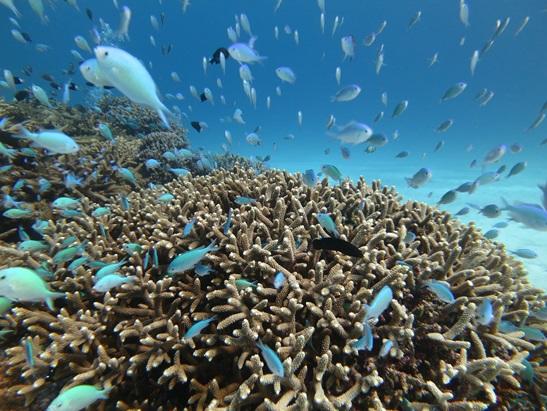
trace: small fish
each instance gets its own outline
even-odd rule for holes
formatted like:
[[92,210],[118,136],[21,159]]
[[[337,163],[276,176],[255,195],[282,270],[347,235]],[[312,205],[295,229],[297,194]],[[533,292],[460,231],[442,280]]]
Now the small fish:
[[49,289],[46,282],[34,271],[30,269],[22,267],[11,267],[0,270],[0,295],[13,301],[30,302],[46,302],[49,309],[54,310],[53,301],[54,299],[65,297],[65,294],[61,292],[54,292]]
[[509,226],[508,222],[504,221],[494,224],[493,228],[494,227],[495,228],[505,228]]
[[194,225],[197,220],[195,217],[193,218],[187,222],[183,230],[183,238],[188,236],[191,232],[193,229]]
[[25,352],[25,358],[27,363],[30,368],[34,368],[35,364],[35,361],[33,351],[33,347],[32,338],[28,336],[25,340],[24,346]]
[[260,339],[257,343],[258,348],[260,349],[263,357],[270,371],[278,376],[283,378],[285,374],[284,373],[284,369],[283,364],[277,353],[272,349],[263,343]]
[[525,161],[521,162],[520,162],[514,165],[509,172],[506,178],[516,175],[522,172],[527,166],[527,162]]
[[389,306],[393,298],[393,292],[389,286],[384,286],[378,293],[371,302],[370,306],[366,305],[366,312],[365,317],[363,321],[365,323],[375,323],[382,314]]
[[353,84],[346,86],[339,90],[335,95],[331,97],[331,102],[348,102],[354,100],[360,94],[362,90],[360,86],[356,84]]
[[498,237],[499,235],[499,231],[496,229],[491,229],[484,233],[484,237],[489,240],[492,240]]
[[234,200],[235,203],[239,205],[242,205],[255,204],[257,200],[249,197],[241,196],[237,196]]
[[215,315],[211,317],[203,320],[201,320],[193,324],[186,332],[183,336],[183,338],[188,339],[190,339],[201,333],[202,330],[206,328],[209,324],[217,318],[217,316]]
[[323,165],[321,168],[322,172],[327,176],[331,178],[336,181],[341,182],[342,178],[342,174],[341,173],[336,166],[332,165]]
[[537,204],[517,203],[513,205],[508,204],[506,200],[502,198],[504,205],[504,210],[508,211],[511,218],[515,221],[519,222],[529,228],[541,231],[547,231],[547,211],[541,206]]
[[30,210],[23,209],[17,208],[12,208],[3,212],[2,216],[12,219],[32,218],[33,212]]
[[157,200],[163,203],[168,203],[174,199],[174,195],[173,195],[170,193],[164,193],[158,197]]
[[450,286],[447,282],[443,281],[431,280],[425,281],[425,286],[431,291],[442,301],[448,303],[452,303],[456,300],[450,288]]
[[112,273],[104,276],[99,279],[96,279],[95,283],[92,289],[97,292],[105,293],[109,291],[113,288],[115,288],[128,283],[133,283],[137,280],[137,276],[129,276],[127,277],[116,273]]
[[412,18],[409,23],[408,26],[408,30],[411,30],[417,23],[421,21],[421,17],[422,13],[421,11],[418,11]]
[[334,238],[322,238],[320,239],[314,239],[312,242],[312,248],[316,250],[325,250],[338,251],[346,255],[353,257],[363,257],[363,253],[354,245],[346,241],[340,239]]
[[522,258],[529,259],[534,259],[538,257],[538,254],[534,251],[529,249],[521,248],[522,249],[510,250],[510,253]]
[[481,324],[485,326],[489,325],[492,321],[494,317],[493,306],[491,300],[485,297],[482,301],[478,309],[478,316],[477,321]]
[[226,236],[227,235],[230,229],[232,222],[232,209],[231,207],[228,211],[226,222],[224,224],[223,228],[223,232]]
[[49,249],[49,244],[43,241],[33,240],[28,239],[18,244],[18,250],[24,251],[27,252],[31,252],[44,251]]
[[492,218],[496,218],[500,216],[501,214],[501,209],[495,204],[490,204],[483,207],[482,208],[476,205],[469,203],[468,204],[468,205],[478,210],[481,215],[482,213],[485,217]]
[[467,85],[465,82],[458,82],[446,90],[442,97],[441,98],[441,102],[442,102],[455,98],[461,94],[466,89]]
[[53,264],[59,265],[72,260],[75,256],[80,255],[85,251],[86,243],[82,243],[81,245],[69,247],[59,251],[53,256]]
[[46,411],[66,411],[83,410],[98,400],[104,400],[108,399],[108,396],[113,387],[101,389],[91,385],[77,385],[63,391],[51,402]]
[[408,185],[412,188],[417,189],[421,187],[427,183],[432,177],[432,174],[430,169],[426,168],[423,168],[419,170],[410,178],[405,178],[406,181]]
[[522,32],[529,22],[530,18],[529,16],[525,16],[521,24],[515,32],[514,36],[516,37],[517,36]]
[[532,341],[543,342],[545,341],[545,337],[541,330],[537,328],[528,326],[523,326],[519,328],[519,330],[524,332],[524,338],[529,340]]
[[79,149],[78,144],[70,137],[60,131],[54,130],[45,130],[35,133],[31,132],[22,126],[19,130],[20,131],[19,138],[29,139],[36,145],[47,150],[53,154],[69,154],[76,153]]
[[257,288],[257,286],[256,281],[251,282],[245,279],[236,279],[235,282],[236,287],[241,288],[246,288],[250,287],[253,288]]
[[446,132],[454,123],[455,122],[451,119],[449,119],[444,121],[434,130],[439,133]]
[[392,118],[398,117],[399,116],[408,108],[408,104],[409,104],[408,100],[403,100],[397,104],[392,114]]
[[72,261],[67,268],[68,270],[73,272],[74,271],[81,266],[82,266],[88,262],[89,261],[89,257],[83,256],[85,257],[80,257]]
[[114,273],[120,268],[127,262],[127,258],[124,258],[124,259],[118,262],[114,263],[109,263],[100,268],[95,274],[95,282],[99,281],[99,280],[108,275],[110,275]]
[[290,84],[294,84],[296,81],[296,76],[293,70],[289,67],[279,67],[275,69],[275,71],[276,75],[284,82],[286,82]]
[[373,334],[371,326],[366,322],[363,325],[363,335],[356,341],[351,346],[358,351],[363,350],[372,351],[373,347]]
[[319,213],[315,216],[323,229],[324,229],[331,235],[337,239],[340,235],[336,227],[335,223],[329,214],[323,213]]
[[338,131],[335,133],[328,133],[329,135],[343,143],[357,145],[368,141],[373,135],[373,131],[368,125],[354,121],[352,121],[344,126],[338,127]]
[[221,47],[217,49],[216,49],[213,54],[211,58],[210,60],[209,58],[209,64],[220,64],[221,62],[221,56],[223,56],[225,60],[229,59],[230,55],[230,53],[227,48]]
[[80,207],[81,205],[80,200],[69,197],[59,197],[52,202],[52,207],[64,210],[69,209],[75,209]]
[[274,278],[273,285],[274,283],[274,288],[276,288],[278,290],[282,288],[286,281],[286,279],[285,275],[281,272],[277,272]]
[[194,270],[194,271],[197,275],[201,277],[210,275],[210,274],[215,272],[215,270],[211,267],[207,265],[201,264],[197,264]]
[[408,157],[409,153],[408,151],[403,151],[399,152],[395,157],[398,158],[404,158]]
[[180,254],[172,260],[168,267],[167,272],[168,276],[172,276],[194,269],[197,264],[210,252],[218,251],[219,247],[215,246],[215,240],[206,247],[202,246],[197,248]]
[[385,340],[379,352],[379,357],[382,358],[386,357],[389,353],[393,347],[394,345],[393,341],[390,339],[386,339],[388,340]]

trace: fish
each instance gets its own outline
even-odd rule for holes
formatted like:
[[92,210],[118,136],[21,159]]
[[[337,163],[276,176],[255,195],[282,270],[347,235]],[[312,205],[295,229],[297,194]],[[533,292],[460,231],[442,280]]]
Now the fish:
[[336,227],[336,225],[331,216],[325,213],[318,213],[317,215],[316,213],[316,218],[323,229],[324,229],[332,236],[336,238],[337,238],[341,237]]
[[80,257],[74,260],[68,265],[67,270],[73,272],[78,268],[89,262],[89,257],[83,256],[84,257]]
[[248,44],[244,43],[235,43],[231,45],[228,49],[229,53],[232,58],[240,63],[245,63],[252,64],[263,61],[268,58],[260,55],[254,48],[254,44],[256,40],[256,37],[252,37]]
[[392,118],[398,117],[399,116],[408,108],[408,104],[409,104],[408,100],[403,100],[397,104],[392,114]]
[[379,357],[382,358],[387,356],[393,347],[394,345],[393,341],[390,339],[386,339],[388,340],[385,340],[379,352]]
[[547,231],[547,211],[541,206],[537,204],[523,203],[518,202],[512,205],[510,205],[503,197],[502,200],[504,205],[503,209],[509,212],[511,219],[518,222],[531,229],[541,231]]
[[438,59],[439,53],[437,52],[435,52],[431,58],[429,60],[429,67],[431,67],[435,64],[438,63]]
[[380,111],[375,117],[373,121],[376,122],[380,121],[384,116],[384,112],[382,111]]
[[493,229],[489,230],[484,233],[484,237],[489,240],[492,240],[498,237],[499,233],[500,232],[496,229]]
[[120,268],[125,264],[127,263],[127,258],[124,258],[124,259],[118,262],[112,263],[108,263],[100,268],[95,274],[95,282],[107,276],[115,273]]
[[359,352],[361,350],[372,351],[373,347],[373,334],[371,326],[365,322],[363,326],[363,335],[359,339],[352,343],[352,347]]
[[156,111],[164,124],[169,129],[169,123],[164,113],[171,113],[159,99],[156,85],[150,74],[142,63],[136,58],[127,52],[119,48],[104,46],[98,46],[94,50],[98,65],[108,81],[118,89],[123,94],[132,101],[138,104],[142,104],[150,107]]
[[532,124],[528,127],[526,131],[530,131],[535,129],[539,127],[545,119],[547,115],[545,112],[541,112],[536,118]]
[[357,145],[365,142],[370,139],[373,134],[373,131],[368,125],[354,121],[352,121],[347,124],[339,127],[336,133],[327,133],[332,137],[338,140],[343,143]]
[[409,153],[408,151],[403,151],[399,152],[395,157],[398,158],[404,158],[408,157]]
[[190,339],[200,334],[202,330],[206,328],[209,324],[217,318],[217,317],[218,316],[214,315],[213,316],[196,322],[190,327],[189,328],[183,336],[182,338],[189,339]]
[[470,60],[470,67],[471,75],[473,76],[480,58],[479,59],[480,55],[479,50],[475,50],[472,55],[471,59]]
[[232,209],[231,207],[228,211],[226,223],[225,221],[223,228],[223,232],[226,236],[227,235],[230,229],[232,222]]
[[212,241],[207,247],[203,246],[197,248],[180,254],[171,261],[168,267],[167,272],[168,276],[172,276],[194,269],[197,264],[210,252],[218,251],[219,247],[215,246],[215,241]]
[[501,214],[501,209],[495,204],[490,204],[482,208],[476,205],[469,203],[468,204],[468,205],[480,211],[478,212],[486,217],[491,218],[496,218],[500,216]]
[[323,250],[338,251],[346,255],[353,257],[363,257],[363,253],[354,245],[346,241],[336,238],[323,238],[319,239],[314,239],[312,242],[312,248],[316,250]]
[[286,82],[290,84],[294,84],[296,81],[296,76],[293,70],[289,67],[282,66],[275,69],[275,71],[276,75],[283,81],[281,82]]
[[454,124],[454,120],[452,119],[448,119],[444,121],[434,130],[439,133],[445,132]]
[[331,97],[331,102],[348,102],[354,100],[360,94],[362,90],[360,86],[356,84],[353,84],[346,86],[339,90],[335,95]]
[[527,163],[528,162],[524,161],[516,164],[511,168],[506,178],[508,178],[516,175],[522,172],[527,167]]
[[457,196],[457,192],[454,190],[450,190],[446,192],[437,203],[439,205],[445,204],[449,204],[455,201]]
[[194,271],[197,275],[201,277],[209,275],[214,272],[216,271],[208,265],[199,264],[195,267]]
[[274,278],[273,282],[274,288],[278,290],[281,289],[286,282],[286,278],[284,274],[281,272],[277,272]]
[[256,281],[251,282],[245,279],[240,279],[242,278],[235,280],[235,284],[237,288],[244,288],[242,289],[249,288],[257,288],[257,286]]
[[49,289],[47,283],[34,271],[28,268],[22,267],[11,267],[0,270],[0,295],[13,301],[30,302],[45,302],[50,310],[54,310],[53,300],[60,298],[64,298],[65,294],[61,292],[54,292]]
[[115,86],[109,81],[98,64],[97,59],[91,58],[80,63],[79,68],[80,71],[85,80],[94,86],[98,87],[111,88]]
[[421,21],[421,17],[422,13],[421,11],[417,11],[416,13],[411,19],[408,25],[408,30],[411,30],[417,23]]
[[525,16],[521,24],[517,29],[514,34],[515,38],[516,37],[522,32],[529,22],[530,18],[530,16]]
[[465,27],[467,27],[470,25],[469,20],[469,10],[468,6],[465,2],[465,0],[460,0],[459,11],[459,16],[460,20]]
[[23,16],[22,15],[17,8],[14,3],[14,0],[0,0],[0,4],[4,6],[10,10],[17,18],[21,18]]
[[467,83],[463,82],[458,82],[452,86],[447,89],[439,101],[443,102],[448,100],[453,99],[460,95],[467,87]]
[[494,227],[495,228],[505,228],[509,226],[508,222],[504,221],[494,224],[493,228]]
[[411,178],[405,178],[406,181],[408,185],[412,188],[416,189],[421,187],[427,183],[432,177],[432,173],[430,169],[426,168],[422,168],[416,172]]
[[521,248],[520,249],[510,250],[510,253],[519,257],[527,259],[534,259],[538,257],[538,254],[534,251],[529,249]]
[[494,318],[493,306],[491,300],[488,298],[484,298],[478,308],[477,316],[478,315],[477,321],[482,325],[487,326],[491,323]]
[[116,33],[116,38],[121,41],[129,41],[129,25],[131,22],[131,10],[128,6],[123,6],[122,11],[120,17],[120,24]]
[[137,280],[137,276],[124,276],[119,274],[113,273],[114,274],[109,274],[102,277],[96,281],[93,287],[93,291],[104,293],[108,292],[112,289],[128,283],[133,283]]
[[505,155],[507,150],[507,146],[503,144],[500,145],[495,147],[488,152],[483,160],[484,164],[492,164],[498,162]]
[[388,138],[382,133],[373,133],[367,141],[367,143],[375,147],[381,147],[387,144],[388,142]]
[[344,54],[344,56],[343,60],[349,59],[351,61],[355,56],[355,40],[353,36],[349,35],[350,36],[345,36],[341,38],[341,47]]
[[329,177],[336,181],[341,182],[342,178],[342,174],[336,166],[327,164],[322,166],[321,169],[324,174]]
[[193,218],[187,222],[183,230],[183,238],[188,236],[191,232],[193,229],[194,225],[197,220],[195,217]]
[[23,251],[28,252],[32,252],[43,251],[47,250],[50,248],[49,244],[43,241],[35,240],[28,239],[18,244],[17,249]]
[[254,204],[256,203],[256,199],[248,197],[242,196],[237,196],[234,200],[235,203],[239,205],[243,205]]
[[456,300],[450,288],[449,282],[433,280],[428,280],[423,284],[431,291],[442,301],[448,303],[452,303]]
[[313,169],[309,169],[304,172],[302,177],[304,184],[308,186],[309,187],[314,187],[317,183],[318,180]]
[[226,61],[229,57],[230,59],[230,54],[229,50],[223,47],[219,47],[221,48],[216,49],[209,60],[209,64],[220,64],[221,62],[221,57],[222,55]]
[[63,391],[56,397],[52,401],[47,408],[46,411],[68,411],[81,410],[86,408],[90,405],[99,400],[107,400],[109,394],[113,387],[111,387],[100,389],[91,385],[77,385]]
[[283,364],[277,353],[272,349],[266,345],[260,340],[257,341],[257,346],[261,351],[262,356],[264,359],[270,371],[279,377],[283,378],[285,374]]
[[373,299],[370,305],[365,305],[366,312],[363,323],[375,324],[378,319],[389,306],[393,298],[393,292],[389,286],[384,286],[377,294]]

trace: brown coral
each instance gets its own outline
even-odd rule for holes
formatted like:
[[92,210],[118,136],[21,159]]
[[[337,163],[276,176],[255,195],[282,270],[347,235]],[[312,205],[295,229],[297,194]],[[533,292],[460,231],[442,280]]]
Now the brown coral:
[[[49,254],[14,253],[3,265],[35,267],[42,260],[49,260],[64,238],[74,235],[82,242],[88,240],[87,252],[92,259],[113,262],[127,257],[122,245],[139,242],[144,251],[130,255],[128,264],[119,269],[124,275],[135,275],[139,280],[102,295],[92,294],[93,270],[79,267],[74,274],[57,265],[51,287],[66,292],[67,299],[58,301],[55,314],[43,307],[18,304],[1,323],[16,332],[7,338],[6,374],[18,381],[8,392],[24,395],[28,402],[48,388],[86,383],[115,387],[108,402],[122,409],[292,409],[398,409],[410,404],[417,409],[483,409],[492,403],[508,404],[510,392],[522,386],[522,360],[532,351],[534,358],[545,358],[545,346],[529,340],[520,333],[505,334],[497,330],[503,315],[525,322],[528,311],[544,305],[542,293],[529,285],[521,265],[505,254],[502,248],[484,239],[475,227],[461,225],[445,213],[414,201],[402,204],[394,189],[361,181],[330,187],[325,180],[315,188],[307,188],[297,176],[271,170],[257,176],[252,170],[235,169],[201,177],[184,177],[164,186],[175,197],[169,205],[157,204],[157,190],[146,190],[130,195],[131,209],[123,210],[116,201],[111,204],[112,214],[98,219],[86,215],[68,222],[61,219],[45,236],[53,248]],[[364,256],[356,260],[338,253],[313,251],[309,244],[324,232],[313,216],[324,208],[333,215],[342,237],[360,248]],[[221,250],[205,257],[216,273],[201,278],[191,271],[175,278],[165,277],[167,266],[176,254],[208,243],[215,237]],[[374,351],[355,353],[351,344],[362,335],[365,305],[386,284],[394,290],[394,300],[374,328]],[[458,299],[448,306],[422,287],[427,279],[447,280]],[[270,372],[256,344],[259,338],[278,353],[284,368],[284,378]],[[496,320],[491,326],[480,326],[472,313],[487,296],[496,302]],[[22,358],[20,342],[29,335],[40,350],[35,368],[30,370]],[[213,316],[217,317],[202,333],[188,341],[183,335],[194,322]],[[398,343],[386,358],[377,357],[382,340],[390,338]],[[257,204],[236,206],[232,200],[239,195],[255,198]],[[273,276],[281,271],[287,280],[280,290],[273,287]],[[189,237],[183,237],[182,228],[193,216],[197,220]],[[232,228],[223,230],[229,208],[234,208]],[[409,245],[404,240],[409,230],[417,235]],[[157,265],[149,260],[156,249]]]

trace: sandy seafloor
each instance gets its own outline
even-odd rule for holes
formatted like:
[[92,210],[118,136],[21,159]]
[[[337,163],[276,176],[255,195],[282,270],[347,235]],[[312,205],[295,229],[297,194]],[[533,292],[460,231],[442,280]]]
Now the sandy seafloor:
[[[373,155],[363,157],[362,166],[356,166],[354,160],[343,163],[329,161],[328,157],[323,158],[323,162],[308,162],[305,157],[298,164],[285,162],[281,156],[271,163],[272,168],[284,169],[293,172],[301,172],[311,167],[317,172],[324,163],[332,163],[337,165],[344,175],[354,180],[363,175],[368,183],[379,178],[383,185],[394,186],[403,197],[403,201],[410,199],[435,204],[445,192],[467,181],[472,181],[481,173],[480,168],[448,169],[433,168],[433,177],[429,183],[419,189],[411,189],[405,182],[405,177],[412,176],[407,171],[411,169],[417,171],[419,167],[410,167],[402,162],[384,159],[375,159]],[[528,271],[529,279],[532,285],[547,290],[547,232],[532,230],[508,219],[507,213],[503,211],[500,217],[494,219],[485,217],[472,208],[468,215],[458,217],[463,224],[473,222],[484,232],[490,230],[495,223],[508,220],[509,226],[499,229],[499,235],[494,241],[504,244],[507,250],[522,248],[534,250],[539,256],[534,259],[525,259],[515,257],[523,262]],[[547,182],[547,176],[542,166],[537,164],[529,167],[519,175],[506,179],[507,170],[499,181],[478,188],[474,194],[459,193],[455,202],[448,205],[440,205],[441,209],[454,214],[469,203],[481,206],[494,203],[501,207],[501,196],[511,203],[518,201],[541,204],[541,193],[537,185]],[[499,164],[486,170],[496,170]],[[429,192],[433,192],[432,197],[428,199]],[[508,163],[508,170],[512,164]]]

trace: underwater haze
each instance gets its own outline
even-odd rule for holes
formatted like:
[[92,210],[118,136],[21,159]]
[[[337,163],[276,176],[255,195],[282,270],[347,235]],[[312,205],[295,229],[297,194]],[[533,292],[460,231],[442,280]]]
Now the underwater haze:
[[384,409],[538,409],[546,404],[545,367],[547,260],[547,2],[539,0],[0,0],[0,196],[0,344],[0,396],[9,395],[8,409],[23,409],[78,410],[106,401],[102,409]]

